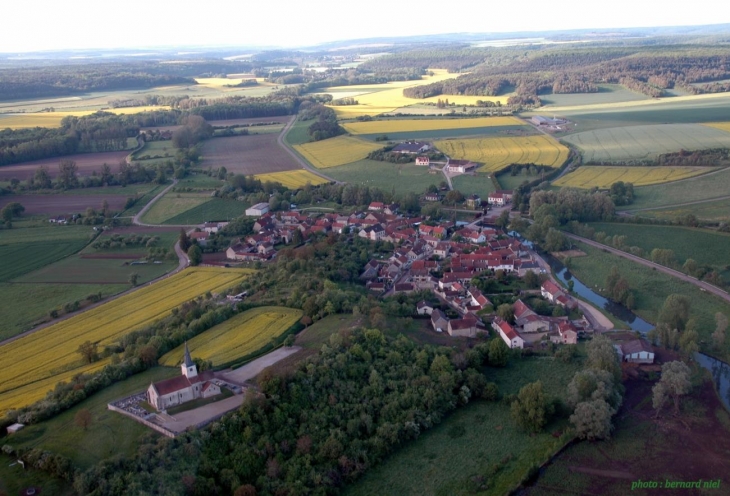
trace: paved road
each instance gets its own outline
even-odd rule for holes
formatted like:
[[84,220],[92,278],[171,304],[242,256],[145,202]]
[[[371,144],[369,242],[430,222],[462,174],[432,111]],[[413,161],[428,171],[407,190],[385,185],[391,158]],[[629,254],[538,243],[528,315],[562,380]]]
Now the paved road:
[[639,257],[585,238],[580,237],[569,233],[564,233],[567,237],[584,243],[599,249],[605,250],[614,254],[643,265],[657,270],[699,287],[702,290],[715,295],[730,303],[730,294],[717,287],[705,282],[699,280],[676,270],[660,265]]
[[324,174],[319,170],[313,167],[305,161],[300,158],[284,141],[284,138],[289,130],[296,121],[296,114],[286,125],[277,138],[277,143],[285,150],[305,169],[331,182],[334,182],[338,184],[344,184],[344,183],[328,176]]

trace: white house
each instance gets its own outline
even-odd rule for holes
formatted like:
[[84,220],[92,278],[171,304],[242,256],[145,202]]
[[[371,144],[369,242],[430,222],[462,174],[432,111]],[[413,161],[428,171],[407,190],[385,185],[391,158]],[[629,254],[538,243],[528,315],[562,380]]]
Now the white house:
[[509,190],[498,190],[493,192],[488,195],[488,203],[491,205],[504,205],[512,201],[513,191]]
[[475,168],[478,165],[468,160],[463,160],[449,159],[447,163],[446,172],[453,173],[465,173],[470,170]]
[[636,339],[615,344],[614,346],[622,362],[650,364],[654,362],[655,355],[653,349],[649,343],[642,339]]
[[181,365],[182,375],[177,377],[153,383],[149,387],[146,394],[148,403],[153,406],[159,411],[199,398],[208,398],[221,393],[220,387],[212,382],[214,371],[210,370],[198,374],[196,365],[192,360],[186,343],[183,363]]
[[420,156],[415,158],[415,165],[420,166],[429,166],[430,162],[430,161],[429,157],[425,156]]
[[519,334],[509,323],[498,317],[493,320],[492,328],[497,332],[509,348],[524,348],[524,341]]
[[417,305],[417,311],[418,315],[431,315],[433,311],[433,307],[424,300],[421,300]]
[[259,217],[265,214],[269,211],[269,207],[268,203],[263,202],[254,205],[246,210],[245,213],[246,216]]
[[204,222],[203,230],[207,233],[217,233],[217,232],[228,224],[228,222],[206,222],[205,224]]

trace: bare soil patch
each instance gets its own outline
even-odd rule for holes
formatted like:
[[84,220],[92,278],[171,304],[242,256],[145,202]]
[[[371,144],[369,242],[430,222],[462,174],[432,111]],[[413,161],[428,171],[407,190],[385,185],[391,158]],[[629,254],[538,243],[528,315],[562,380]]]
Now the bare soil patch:
[[216,168],[223,166],[230,172],[238,174],[260,174],[300,169],[301,168],[291,155],[277,144],[277,134],[267,134],[218,138],[206,141],[203,148],[203,161],[202,166]]
[[118,164],[129,154],[129,150],[116,152],[96,153],[71,155],[60,157],[56,157],[18,164],[4,166],[0,167],[0,180],[8,180],[15,178],[22,180],[26,180],[34,174],[39,167],[44,166],[48,168],[50,176],[55,178],[58,174],[58,167],[61,160],[71,160],[75,162],[78,168],[78,175],[82,177],[91,175],[92,171],[100,171],[102,165],[105,163],[111,166],[113,172],[116,173],[118,169]]
[[28,215],[51,214],[55,215],[79,213],[83,212],[89,207],[97,209],[101,208],[102,201],[106,200],[112,210],[118,211],[122,210],[127,199],[127,195],[69,195],[51,194],[43,195],[40,194],[36,195],[8,195],[0,196],[0,209],[5,205],[12,202],[20,202],[25,208],[24,214]]

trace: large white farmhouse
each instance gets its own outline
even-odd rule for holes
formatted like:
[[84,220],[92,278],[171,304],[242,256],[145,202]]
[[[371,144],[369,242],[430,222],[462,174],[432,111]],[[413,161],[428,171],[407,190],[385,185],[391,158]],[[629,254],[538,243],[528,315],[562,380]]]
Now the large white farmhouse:
[[214,371],[210,370],[198,374],[197,367],[191,358],[186,342],[183,362],[180,367],[183,375],[151,384],[147,391],[147,401],[159,411],[199,398],[208,398],[221,393],[220,387],[210,381],[214,378]]

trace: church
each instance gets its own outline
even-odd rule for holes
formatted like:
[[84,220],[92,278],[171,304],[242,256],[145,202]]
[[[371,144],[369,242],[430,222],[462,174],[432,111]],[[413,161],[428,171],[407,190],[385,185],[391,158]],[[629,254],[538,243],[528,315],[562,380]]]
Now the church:
[[191,357],[186,342],[183,362],[181,365],[182,375],[180,376],[153,383],[149,387],[146,394],[148,403],[153,406],[159,411],[199,398],[209,398],[221,393],[220,387],[212,382],[215,376],[214,371],[210,370],[199,374],[196,366]]

